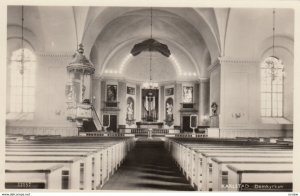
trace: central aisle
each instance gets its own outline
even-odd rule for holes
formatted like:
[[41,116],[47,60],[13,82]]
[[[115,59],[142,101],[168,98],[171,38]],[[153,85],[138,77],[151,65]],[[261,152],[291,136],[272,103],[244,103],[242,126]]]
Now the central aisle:
[[171,157],[164,148],[164,143],[159,139],[144,139],[140,138],[136,143],[136,145],[132,152],[128,153],[126,160],[118,170],[104,186],[101,190],[155,190],[164,191],[162,190],[171,191],[192,191],[194,190],[187,181],[178,169],[175,164]]

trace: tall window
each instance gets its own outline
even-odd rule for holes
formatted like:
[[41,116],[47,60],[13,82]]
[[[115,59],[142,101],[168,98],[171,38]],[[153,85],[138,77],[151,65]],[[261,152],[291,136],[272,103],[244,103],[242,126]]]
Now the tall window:
[[9,81],[10,89],[10,102],[9,109],[10,113],[16,113],[20,114],[29,113],[33,113],[35,109],[35,84],[36,58],[32,51],[28,49],[24,49],[20,49],[13,52],[10,60],[10,83]]
[[283,65],[281,60],[275,57],[268,57],[262,62],[261,67],[261,116],[264,117],[283,117],[283,90],[284,92],[283,83],[283,75],[284,65]]

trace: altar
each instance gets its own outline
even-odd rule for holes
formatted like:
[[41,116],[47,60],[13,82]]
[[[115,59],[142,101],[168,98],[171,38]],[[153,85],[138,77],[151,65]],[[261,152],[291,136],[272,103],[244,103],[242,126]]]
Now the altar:
[[142,128],[151,129],[162,128],[163,126],[163,122],[153,122],[139,121],[141,122],[136,122],[137,128]]

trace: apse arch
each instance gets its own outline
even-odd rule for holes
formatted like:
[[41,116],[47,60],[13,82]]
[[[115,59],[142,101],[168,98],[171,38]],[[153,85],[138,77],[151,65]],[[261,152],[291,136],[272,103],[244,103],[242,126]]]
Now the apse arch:
[[[168,12],[179,17],[184,21],[190,24],[196,28],[198,32],[203,38],[205,41],[210,40],[207,42],[205,42],[210,52],[212,60],[219,56],[219,45],[213,32],[217,29],[213,29],[203,18],[194,8],[154,8],[159,9],[165,12]],[[87,19],[87,23],[89,23],[85,32],[83,36],[82,41],[86,46],[86,53],[89,55],[94,44],[99,34],[111,20],[129,12],[138,10],[145,9],[145,7],[141,8],[116,8],[108,7],[100,11],[99,14],[92,19]],[[112,15],[111,13],[118,13],[116,15]],[[114,12],[111,11],[111,9],[115,9]]]
[[[186,54],[193,63],[196,69],[198,75],[200,75],[201,71],[203,74],[205,71],[205,69],[201,67],[202,63],[201,61],[201,57],[197,54],[201,53],[200,54],[204,53],[201,51],[197,51],[197,53],[195,50],[191,51],[188,51],[185,46],[184,46],[180,43],[178,43],[176,39],[172,39],[166,36],[162,37],[163,36],[157,36],[159,40],[170,42],[175,45]],[[103,65],[101,69],[98,73],[101,74],[105,68],[108,61],[110,60],[111,56],[114,56],[115,52],[118,51],[119,48],[122,48],[122,45],[126,45],[126,41],[122,41],[121,43],[116,43],[119,44],[112,47],[114,47],[110,52],[109,48],[105,48],[107,55],[106,57],[103,53],[104,52],[101,53],[102,57],[99,59],[105,59],[103,63],[93,63]],[[138,38],[141,37],[140,40],[136,40],[138,41],[142,41],[142,39],[146,39],[142,36],[139,36],[137,37],[132,37],[127,40],[127,42],[131,42],[129,41],[136,39],[140,39]],[[97,40],[92,50],[97,49],[99,45],[99,49],[100,48],[104,45],[96,44],[99,42]],[[96,40],[101,39],[107,42],[107,40],[103,38],[100,38],[101,34],[102,36],[102,31],[98,36],[99,38]],[[201,47],[198,49],[202,50],[206,50]],[[196,56],[197,60],[193,57],[196,55],[198,55],[199,56]],[[95,52],[90,53],[93,54],[95,54]],[[92,55],[91,58],[92,59],[93,59]],[[117,41],[115,40],[114,40],[115,42]],[[193,52],[193,54],[190,53]]]
[[[140,37],[136,37],[128,40],[124,41],[118,45],[111,51],[110,51],[108,56],[105,59],[103,64],[99,70],[100,65],[98,65],[98,71],[96,71],[98,75],[102,75],[109,64],[111,59],[112,59],[116,56],[119,51],[129,46],[133,46],[135,44],[133,43],[138,43],[144,39]],[[199,67],[196,61],[193,57],[189,52],[189,51],[175,41],[173,40],[163,40],[157,39],[160,41],[164,42],[168,42],[173,45],[183,53],[192,63],[192,64],[196,71],[198,76],[200,77],[202,72],[204,74],[204,70],[199,69]],[[178,68],[178,64],[179,60],[176,60],[177,57],[172,54],[170,54],[172,55],[168,58],[170,62],[171,60],[174,67],[175,65],[175,71],[176,69],[178,75],[180,75],[180,70],[183,70],[182,66]],[[126,61],[134,57],[128,51],[128,55],[124,55],[124,59],[121,61],[120,66],[126,66]],[[94,62],[95,65],[99,64],[96,62]],[[97,50],[95,46],[94,50]],[[92,53],[96,53],[98,52],[94,52]]]

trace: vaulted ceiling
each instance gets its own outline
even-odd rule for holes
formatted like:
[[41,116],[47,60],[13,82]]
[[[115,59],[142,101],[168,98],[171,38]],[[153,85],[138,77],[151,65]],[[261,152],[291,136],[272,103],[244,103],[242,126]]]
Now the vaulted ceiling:
[[[267,50],[270,46],[269,40],[272,35],[272,9],[218,8],[175,8],[153,7],[153,19],[152,36],[160,42],[167,45],[171,52],[171,57],[166,57],[154,51],[152,64],[154,81],[191,80],[208,77],[207,67],[221,56],[226,56],[256,59],[260,57],[262,50]],[[72,54],[76,48],[77,43],[84,43],[85,53],[91,60],[96,67],[96,75],[108,77],[125,78],[140,81],[149,77],[149,52],[144,52],[134,57],[129,53],[135,44],[150,38],[150,8],[142,7],[77,7],[25,6],[24,11],[24,37],[30,47],[37,52],[61,54]],[[293,11],[288,9],[276,10],[276,36],[282,39],[293,41]],[[8,38],[9,42],[20,39],[21,31],[21,6],[8,6]]]

